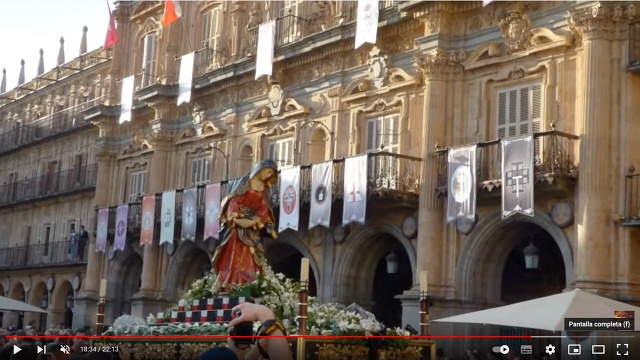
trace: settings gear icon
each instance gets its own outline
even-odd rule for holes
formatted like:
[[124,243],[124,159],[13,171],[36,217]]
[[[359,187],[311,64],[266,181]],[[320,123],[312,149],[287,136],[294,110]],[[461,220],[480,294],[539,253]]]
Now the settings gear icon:
[[555,346],[551,345],[547,345],[545,348],[546,353],[549,355],[551,355],[555,353]]

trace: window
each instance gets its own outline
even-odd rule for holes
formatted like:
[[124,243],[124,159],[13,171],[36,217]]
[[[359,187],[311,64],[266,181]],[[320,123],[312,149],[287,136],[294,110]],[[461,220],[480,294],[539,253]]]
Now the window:
[[532,134],[541,131],[542,107],[541,84],[532,84],[499,91],[497,96],[498,102],[497,127],[497,132],[498,138],[502,138]]
[[210,159],[205,157],[200,158],[192,159],[191,184],[193,187],[198,185],[207,183],[210,179],[211,170],[210,167]]
[[367,133],[366,152],[380,151],[382,147],[385,152],[399,153],[399,114],[380,117],[376,119],[367,120]]
[[158,42],[158,33],[150,33],[145,36],[143,40],[143,51],[142,72],[143,70],[142,78],[142,82],[141,86],[144,87],[154,84],[157,76],[157,64]]
[[144,195],[146,182],[146,178],[147,172],[145,171],[139,171],[131,174],[131,178],[129,188],[129,194],[128,203],[135,203],[141,201],[140,196]]
[[72,185],[78,186],[79,185],[83,182],[82,176],[83,174],[82,170],[83,162],[83,156],[82,154],[78,154],[73,157],[73,165]]
[[49,248],[53,233],[52,225],[50,224],[45,224],[43,230],[43,255],[48,257],[49,253]]
[[221,9],[218,7],[216,7],[203,14],[202,22],[201,43],[202,46],[217,50],[218,49],[220,34],[220,29]]
[[293,166],[293,139],[284,139],[273,142],[269,146],[269,159],[274,160],[279,167]]
[[295,41],[301,37],[301,27],[299,23],[303,4],[303,0],[286,0],[282,2],[279,14],[279,18],[277,26],[277,33],[281,35],[280,44],[286,44]]

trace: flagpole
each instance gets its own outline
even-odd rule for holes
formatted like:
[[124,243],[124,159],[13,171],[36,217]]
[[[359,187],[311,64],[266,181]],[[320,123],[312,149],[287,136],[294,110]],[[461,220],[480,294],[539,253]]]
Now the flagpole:
[[182,24],[183,29],[187,40],[187,44],[189,48],[189,53],[194,51],[193,48],[190,37],[185,24],[185,21],[180,21]]

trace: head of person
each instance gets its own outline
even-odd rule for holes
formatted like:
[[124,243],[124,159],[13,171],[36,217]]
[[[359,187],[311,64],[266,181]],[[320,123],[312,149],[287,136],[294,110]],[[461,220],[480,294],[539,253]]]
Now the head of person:
[[85,230],[85,226],[83,225],[81,225],[80,228],[81,231],[84,231]]
[[214,347],[203,352],[197,360],[238,360],[238,358],[234,352],[234,351],[228,348],[224,347]]
[[75,337],[73,339],[73,345],[77,347],[82,346],[86,343],[86,339],[87,333],[85,329],[77,329],[75,333]]
[[278,171],[277,164],[272,160],[263,160],[256,164],[250,174],[250,178],[257,178],[271,188],[278,180]]
[[60,350],[61,344],[57,342],[53,342],[46,345],[45,350],[47,355],[48,353],[49,357],[49,360],[62,360],[64,357],[63,353]]

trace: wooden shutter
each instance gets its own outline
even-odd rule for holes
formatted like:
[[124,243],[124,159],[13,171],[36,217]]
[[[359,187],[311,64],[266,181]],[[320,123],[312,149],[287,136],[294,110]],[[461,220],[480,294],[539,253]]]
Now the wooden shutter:
[[273,143],[269,144],[269,149],[268,153],[269,155],[269,159],[272,160],[277,161],[276,156],[276,143]]
[[376,131],[376,125],[377,119],[374,119],[367,121],[367,139],[366,148],[367,152],[374,151],[376,150],[376,138],[377,140]]
[[212,9],[210,19],[210,31],[209,40],[210,48],[217,50],[220,36],[221,11],[220,7],[215,7],[217,8]]
[[210,41],[211,35],[211,22],[212,12],[208,12],[204,13],[202,18],[201,37],[201,44],[198,44],[204,48],[206,43],[206,46],[211,47]]
[[541,85],[535,85],[531,87],[531,129],[532,133],[534,133],[542,131],[541,127],[542,121],[542,98]]
[[36,235],[36,243],[41,243],[43,239],[43,226],[41,223],[38,227]]
[[293,156],[293,140],[287,140],[282,142],[282,143],[284,147],[283,151],[284,157],[284,164],[285,166],[289,166],[293,165],[293,160],[292,162]]
[[67,231],[67,221],[62,221],[60,237],[61,241],[63,241],[67,240],[67,234],[71,233],[69,232],[71,231]]

